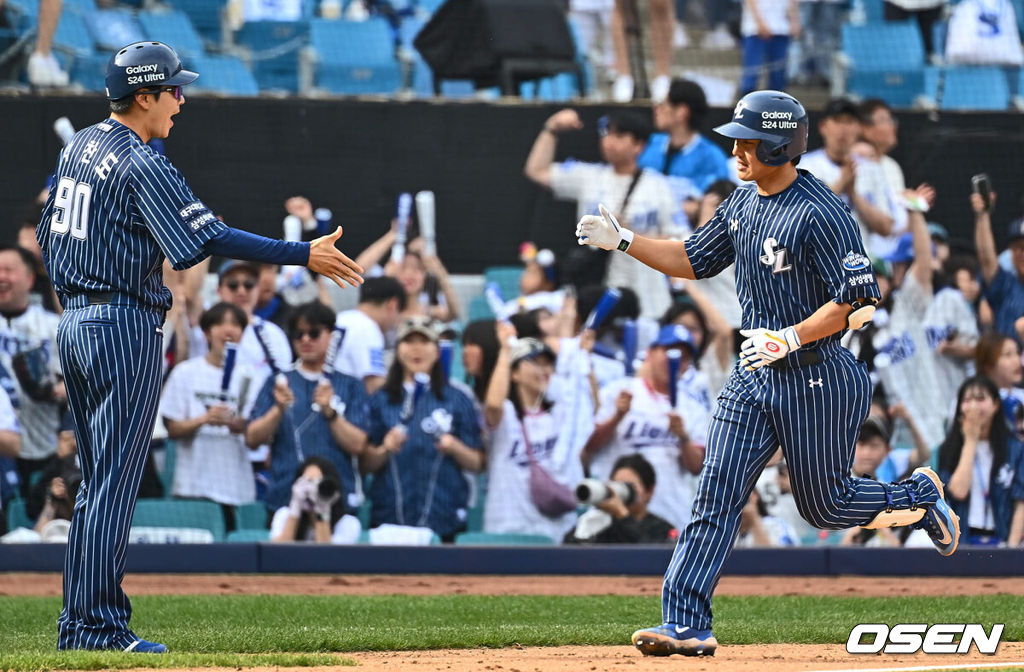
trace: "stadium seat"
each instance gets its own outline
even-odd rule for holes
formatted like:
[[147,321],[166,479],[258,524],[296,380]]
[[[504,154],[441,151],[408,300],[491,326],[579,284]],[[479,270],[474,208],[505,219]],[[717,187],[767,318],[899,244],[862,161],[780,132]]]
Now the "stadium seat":
[[204,50],[202,39],[186,14],[178,10],[166,10],[162,11],[143,11],[138,14],[138,20],[145,33],[147,39],[160,41],[173,46],[179,55],[184,59],[194,56],[201,56]]
[[239,530],[266,530],[268,521],[268,511],[265,505],[259,502],[256,502],[238,506],[235,513],[235,527]]
[[865,19],[869,23],[879,23],[884,21],[884,8],[881,0],[854,0],[860,2],[864,10]]
[[269,530],[263,529],[241,529],[228,533],[226,540],[229,543],[242,543],[265,542],[270,540],[270,534]]
[[944,80],[939,109],[948,110],[978,110],[999,111],[1008,109],[1010,101],[1010,91],[1003,69],[992,67],[963,67],[947,67],[944,72]]
[[75,57],[71,62],[69,73],[70,81],[79,84],[89,91],[100,92],[105,92],[105,76],[109,55],[104,53],[99,53],[91,55]]
[[486,473],[476,474],[470,477],[474,479],[476,486],[476,504],[467,509],[466,522],[466,527],[467,533],[473,533],[482,532],[484,512],[486,500]]
[[842,26],[842,48],[849,64],[847,74],[846,88],[849,93],[862,97],[880,97],[896,107],[909,107],[925,90],[925,58],[923,41],[916,23],[907,22],[855,25],[847,24]]
[[351,95],[370,94],[389,94],[398,91],[402,84],[400,67],[394,56],[394,43],[390,27],[384,19],[373,18],[363,22],[314,20],[311,26],[311,44],[317,56],[316,77],[316,86],[331,92]]
[[476,295],[471,300],[468,309],[467,321],[471,322],[478,320],[494,319],[495,317],[486,299],[483,295]]
[[106,9],[83,12],[83,17],[98,50],[109,53],[117,50],[126,45],[145,40],[146,36],[138,22],[130,11],[121,9]]
[[456,536],[454,545],[486,545],[509,546],[548,546],[555,545],[554,541],[545,535],[523,534],[503,534],[480,532],[465,532]]
[[252,71],[260,90],[280,90],[294,92],[298,92],[298,71],[299,53],[309,40],[310,23],[305,21],[284,22],[272,21],[246,22],[235,35],[236,42],[248,49],[251,54]]
[[494,282],[498,284],[503,300],[508,301],[520,296],[519,279],[523,270],[523,266],[495,266],[484,269],[484,279],[485,283]]
[[18,498],[14,498],[6,504],[7,525],[8,530],[12,531],[22,527],[30,529],[34,528],[34,522],[29,517],[27,513],[25,500]]
[[223,541],[227,535],[221,506],[210,501],[151,499],[140,499],[137,503],[132,523],[133,527],[149,527],[192,528],[208,530],[213,536],[215,541]]
[[184,12],[190,19],[192,24],[207,44],[211,46],[220,46],[222,42],[222,36],[221,17],[227,0],[167,0],[170,5]]
[[62,4],[64,11],[69,11],[83,14],[95,11],[97,8],[94,0],[63,0]]
[[257,96],[259,92],[259,87],[253,74],[240,59],[234,56],[222,55],[206,55],[185,60],[200,76],[188,90],[211,92],[235,96]]
[[85,21],[79,14],[72,12],[62,12],[54,37],[54,45],[55,49],[67,52],[75,56],[88,56],[94,53],[94,41]]

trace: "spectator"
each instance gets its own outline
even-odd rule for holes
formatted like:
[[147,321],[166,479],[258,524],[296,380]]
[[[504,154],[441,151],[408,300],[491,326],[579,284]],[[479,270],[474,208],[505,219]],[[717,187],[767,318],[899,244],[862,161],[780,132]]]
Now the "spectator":
[[1024,391],[1019,387],[1024,376],[1024,371],[1022,367],[1020,347],[1015,340],[1001,334],[988,333],[979,338],[975,358],[977,374],[994,382],[1003,400],[1004,413],[1011,429],[1019,436],[1024,436]]
[[62,0],[40,0],[38,7],[38,19],[37,38],[35,48],[29,59],[27,71],[29,83],[38,88],[63,87],[67,86],[69,81],[67,72],[62,70],[60,64],[52,52],[53,39],[59,22],[62,10]]
[[783,458],[775,464],[769,463],[758,480],[756,487],[760,501],[768,515],[785,521],[794,532],[794,537],[800,544],[811,543],[818,538],[827,536],[827,532],[813,527],[800,514],[793,495],[788,466]]
[[951,428],[939,449],[939,476],[946,483],[947,499],[960,518],[964,543],[975,545],[1008,542],[1011,547],[1019,544],[1024,527],[1024,447],[999,419],[1000,409],[1000,392],[992,381],[983,377],[975,377],[964,382],[958,390],[956,412]]
[[[866,177],[861,175],[862,165],[867,165],[866,173],[870,173],[875,166],[863,163],[852,152],[860,131],[859,110],[855,104],[843,97],[829,100],[823,111],[818,127],[825,146],[801,156],[801,168],[805,169],[826,183],[843,201],[851,210],[861,229],[863,239],[869,243],[872,235],[889,236],[894,232],[895,212],[883,210],[881,205],[870,201],[867,195]],[[878,256],[869,246],[867,251],[870,256]]]
[[393,274],[401,284],[406,294],[405,308],[401,316],[406,317],[424,315],[441,322],[450,322],[458,319],[459,309],[458,298],[450,283],[447,270],[436,255],[427,255],[409,249]]
[[532,242],[524,242],[520,247],[520,258],[524,267],[519,279],[520,296],[506,302],[505,315],[511,315],[518,312],[528,312],[543,308],[552,314],[557,314],[561,309],[565,300],[565,293],[559,289],[559,273],[554,253],[549,249],[538,250]]
[[[484,465],[479,425],[471,400],[464,394],[445,382],[439,359],[438,338],[433,322],[423,316],[404,320],[399,328],[395,359],[389,368],[386,382],[369,400],[369,444],[360,462],[363,474],[375,474],[369,494],[372,503],[371,528],[385,524],[429,528],[443,540],[450,541],[464,528],[469,488],[462,471],[479,472]],[[418,395],[414,374],[427,374],[430,380],[428,388]],[[412,413],[407,418],[404,409]]]
[[897,203],[907,187],[901,166],[888,154],[896,147],[898,139],[898,122],[889,106],[882,99],[872,98],[862,102],[859,107],[860,133],[863,142],[870,146],[870,151],[860,152],[857,168],[857,188],[870,203],[893,217],[893,227],[888,235],[871,234],[868,248],[874,256],[884,257],[894,249],[898,237],[906,230],[907,219]]
[[[553,163],[558,134],[583,127],[576,110],[564,109],[549,117],[534,143],[524,169],[526,176],[539,185],[551,189],[557,198],[577,201],[577,217],[598,213],[598,204],[604,204],[625,227],[648,236],[665,237],[689,233],[666,179],[655,171],[640,168],[637,162],[650,134],[649,124],[643,118],[629,112],[615,112],[599,119],[597,127],[602,155],[607,164],[589,164],[574,162]],[[629,286],[641,297],[641,314],[656,320],[671,303],[664,275],[645,266],[628,255],[614,255],[607,263],[605,284],[609,286]]]
[[686,282],[687,294],[673,304],[662,318],[661,325],[681,325],[691,334],[696,352],[694,365],[707,378],[708,392],[711,400],[715,400],[726,382],[735,362],[734,332],[710,299],[704,293],[704,281]]
[[[487,459],[488,486],[484,517],[484,531],[492,533],[540,534],[557,541],[563,538],[576,522],[575,503],[570,490],[584,476],[578,459],[580,448],[593,429],[593,405],[586,376],[577,371],[570,391],[555,402],[547,398],[546,394],[554,372],[555,354],[538,339],[521,337],[513,346],[516,331],[509,323],[498,323],[496,333],[500,348],[485,400],[484,417],[490,436]],[[537,500],[532,486],[539,468],[561,486],[563,498],[559,507]]]
[[280,508],[274,513],[270,528],[270,537],[273,542],[309,541],[319,543],[352,544],[359,542],[361,527],[358,517],[345,513],[347,499],[341,478],[334,464],[322,457],[313,456],[304,460],[296,470],[291,486],[291,498],[289,504]]
[[568,14],[570,22],[576,26],[576,32],[578,36],[579,50],[595,68],[608,66],[615,60],[610,39],[614,0],[568,0]]
[[714,181],[729,178],[725,152],[699,132],[708,111],[708,106],[704,91],[697,82],[676,77],[672,81],[666,98],[654,105],[654,125],[659,132],[651,135],[643,152],[637,161],[640,168],[649,168],[665,174],[677,203],[681,204],[691,222],[696,218],[703,195]]
[[832,56],[840,51],[839,46],[840,27],[844,21],[848,6],[847,0],[800,0],[799,6],[801,29],[797,45],[798,61],[796,65],[797,77],[803,85],[827,86],[832,78]]
[[743,63],[743,72],[740,83],[740,97],[756,89],[763,68],[768,70],[768,90],[785,91],[787,84],[787,56],[791,39],[800,37],[801,27],[797,0],[743,0],[743,10],[741,24]]
[[60,405],[67,400],[55,350],[59,317],[30,302],[30,295],[34,280],[34,257],[24,249],[11,246],[0,246],[0,366],[10,374],[7,385],[22,431],[21,451],[17,461],[22,487],[22,495],[26,496],[31,474],[42,470],[56,450],[56,439],[60,418]]
[[24,221],[18,231],[17,246],[31,253],[34,260],[33,269],[35,277],[30,296],[30,301],[41,305],[46,310],[58,314],[63,312],[47,273],[42,258],[42,252],[35,235],[39,212],[36,212],[36,221]]
[[406,307],[406,293],[401,284],[392,277],[367,278],[359,289],[359,302],[356,308],[341,312],[336,318],[336,325],[346,329],[346,334],[334,365],[338,371],[362,381],[368,394],[374,394],[384,383],[387,370],[385,346],[385,333],[394,329]]
[[970,307],[979,327],[984,330],[990,330],[994,324],[994,316],[991,308],[982,295],[979,279],[979,263],[976,256],[967,254],[957,254],[950,257],[947,268],[952,283]]
[[[718,0],[705,0],[703,16],[707,27],[700,44],[702,50],[730,51],[737,48],[737,43],[730,26],[739,16],[739,2],[732,0],[725,2]],[[676,0],[676,12],[677,20],[682,23],[686,14],[687,0]],[[689,42],[684,32],[682,38],[678,37],[679,33],[678,26],[677,33],[676,46],[681,48]]]
[[905,21],[909,19],[916,20],[918,26],[921,30],[921,38],[924,42],[925,57],[935,53],[935,42],[932,30],[936,21],[942,18],[942,9],[946,4],[946,0],[883,0],[886,21]]
[[611,480],[629,485],[634,495],[633,501],[626,505],[613,490],[608,497],[580,516],[578,523],[564,538],[565,543],[599,543],[603,544],[626,543],[646,544],[675,543],[679,533],[669,522],[649,512],[648,507],[656,487],[656,474],[650,463],[640,454],[621,456],[613,466]]
[[[705,433],[709,417],[709,405],[706,384],[695,371],[690,371],[696,350],[690,333],[680,325],[662,327],[648,351],[646,358],[636,377],[623,378],[601,388],[595,428],[583,449],[581,457],[585,469],[595,478],[607,478],[616,460],[623,455],[641,453],[654,467],[659,485],[650,504],[651,511],[682,530],[688,522],[696,481],[695,476],[700,473],[704,456]],[[679,351],[682,359],[680,379],[670,381],[668,373],[669,349]],[[677,399],[675,407],[670,406],[669,385],[677,385]]]
[[248,321],[243,309],[222,301],[207,310],[200,317],[200,325],[207,342],[207,354],[180,363],[170,373],[162,395],[160,412],[169,438],[177,442],[177,449],[172,494],[179,498],[211,500],[222,506],[228,530],[234,529],[235,507],[255,501],[255,484],[244,436],[247,424],[243,413],[248,407],[253,375],[247,365],[236,363],[226,388],[224,382],[224,363],[227,343],[239,343]]
[[[637,69],[646,67],[644,63],[631,63],[630,50],[627,40],[627,33],[632,26],[637,32],[635,39],[639,40],[642,29],[638,24],[640,12],[637,1],[627,6],[626,0],[616,0],[611,23],[612,40],[615,56],[614,70],[617,74],[612,91],[613,101],[622,103],[633,100],[634,88],[631,65]],[[668,92],[670,83],[670,69],[672,61],[672,42],[675,23],[674,8],[671,0],[649,0],[648,13],[650,20],[650,36],[655,78],[651,81],[650,90],[651,99],[656,103],[664,99]],[[626,14],[633,8],[632,17]]]
[[[10,398],[2,386],[0,386],[0,459],[10,459],[19,457],[22,445],[21,430],[15,410]],[[0,474],[5,476],[4,480],[9,480],[6,474]],[[7,488],[0,488],[0,492],[4,492]]]
[[330,383],[323,379],[323,369],[334,323],[334,312],[316,300],[296,308],[289,326],[292,343],[299,357],[295,368],[287,372],[281,380],[267,379],[255,400],[244,439],[250,448],[270,442],[270,480],[264,502],[272,512],[287,505],[296,470],[303,459],[318,456],[332,463],[340,476],[343,489],[350,496],[345,506],[352,511],[361,503],[361,489],[357,488],[353,458],[362,455],[366,445],[366,393],[358,380],[339,371],[330,374]]
[[463,366],[467,377],[467,381],[472,387],[476,401],[481,404],[483,403],[497,359],[499,347],[495,332],[495,320],[480,320],[469,323],[463,331],[462,338],[463,343],[462,352]]
[[288,325],[293,308],[288,302],[278,291],[278,279],[281,267],[274,264],[262,263],[257,265],[259,269],[256,305],[253,311],[254,315],[283,329]]
[[739,531],[735,544],[737,548],[794,546],[799,545],[799,538],[792,526],[784,519],[770,515],[756,488],[754,488],[742,510]]
[[[60,425],[57,440],[57,451],[51,458],[39,481],[34,486],[26,503],[26,512],[30,519],[36,520],[34,529],[42,537],[48,540],[55,540],[53,535],[66,540],[78,490],[82,480],[82,472],[76,455],[77,447],[74,422],[70,412],[65,412]],[[62,522],[51,525],[54,520]]]
[[1024,341],[1018,329],[1020,317],[1024,314],[1024,220],[1015,220],[1010,226],[1007,246],[1011,253],[1012,271],[1002,268],[999,263],[991,226],[990,212],[996,201],[996,195],[993,191],[990,204],[986,207],[982,197],[976,193],[971,195],[971,205],[975,215],[975,242],[981,273],[983,295],[993,311],[997,331],[1006,336],[1016,339],[1019,344]]

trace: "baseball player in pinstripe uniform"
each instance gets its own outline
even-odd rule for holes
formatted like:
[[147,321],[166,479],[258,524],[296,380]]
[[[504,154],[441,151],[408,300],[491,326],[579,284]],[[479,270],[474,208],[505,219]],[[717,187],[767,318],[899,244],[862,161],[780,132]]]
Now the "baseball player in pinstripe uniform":
[[131,44],[110,57],[105,77],[111,117],[77,133],[59,155],[53,185],[36,231],[46,267],[65,310],[58,325],[57,346],[75,424],[83,481],[77,497],[67,549],[63,586],[64,600],[59,620],[58,649],[106,649],[158,653],[166,652],[166,646],[140,639],[129,628],[131,605],[121,588],[129,529],[157,410],[160,388],[164,314],[171,305],[171,294],[161,279],[165,255],[175,269],[189,268],[211,254],[306,266],[340,283],[361,283],[360,268],[334,247],[342,229],[310,243],[285,243],[227,228],[193,193],[172,164],[145,144],[152,138],[166,138],[185,99],[181,88],[199,75],[183,69],[175,50],[157,41]]
[[925,529],[942,555],[954,553],[959,539],[959,521],[944,501],[942,484],[933,471],[922,467],[901,483],[885,484],[849,476],[856,434],[868,410],[871,389],[866,367],[838,342],[845,329],[858,329],[871,319],[879,292],[857,228],[849,212],[823,182],[796,168],[797,159],[807,148],[808,117],[801,103],[787,94],[772,90],[749,93],[737,104],[731,122],[715,130],[733,140],[739,178],[748,181],[722,203],[711,220],[684,242],[647,239],[619,227],[611,215],[583,217],[577,227],[578,243],[622,251],[671,276],[698,279],[715,275],[734,263],[746,341],[742,344],[740,358],[719,398],[709,427],[705,458],[690,522],[682,535],[665,576],[663,591],[663,625],[635,632],[631,641],[646,655],[712,655],[718,645],[712,633],[711,597],[738,531],[741,510],[769,458],[781,444],[790,470],[794,497],[801,515],[818,528],[914,526]]

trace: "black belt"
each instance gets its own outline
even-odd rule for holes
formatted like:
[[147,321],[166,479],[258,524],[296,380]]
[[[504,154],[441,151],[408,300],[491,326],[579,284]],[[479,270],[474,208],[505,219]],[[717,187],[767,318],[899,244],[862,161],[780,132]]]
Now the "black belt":
[[112,292],[87,292],[83,294],[86,298],[89,305],[93,305],[110,304],[116,296],[116,293]]
[[776,369],[789,369],[800,368],[817,364],[823,362],[824,358],[821,352],[816,350],[802,351],[798,350],[794,355],[784,358],[772,362],[769,366]]

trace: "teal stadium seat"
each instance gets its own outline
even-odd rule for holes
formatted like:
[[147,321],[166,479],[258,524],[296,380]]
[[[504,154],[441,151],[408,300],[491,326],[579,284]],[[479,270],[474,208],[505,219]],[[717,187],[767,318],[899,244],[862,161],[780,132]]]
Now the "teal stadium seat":
[[270,541],[270,534],[269,530],[244,529],[233,531],[227,535],[227,543],[242,543],[265,542]]
[[268,525],[268,511],[265,505],[259,502],[245,504],[237,507],[235,513],[235,525],[238,530],[251,530],[262,531],[267,529]]
[[846,87],[851,94],[864,98],[875,97],[882,98],[895,107],[911,107],[918,97],[925,93],[926,66],[923,42],[918,26],[914,21],[900,22],[872,23],[861,25],[846,24],[842,26],[842,50],[849,60]]
[[189,18],[185,13],[179,10],[155,10],[139,12],[138,20],[148,39],[163,42],[172,46],[183,59],[203,55],[204,51],[202,39]]
[[495,317],[486,299],[483,295],[476,295],[471,300],[468,309],[468,316],[467,320],[470,322],[479,320],[494,319]]
[[54,46],[56,50],[66,52],[74,56],[88,56],[93,54],[95,49],[93,38],[82,16],[74,11],[62,12],[54,37]]
[[400,66],[394,56],[394,39],[389,25],[383,18],[372,18],[365,21],[313,20],[311,24],[311,45],[317,56],[316,75],[316,86],[332,93],[355,95],[390,94],[397,92],[402,86]]
[[8,530],[12,531],[22,527],[32,529],[35,523],[27,514],[26,503],[24,499],[18,498],[14,498],[7,503],[6,508]]
[[235,41],[249,50],[252,55],[252,71],[261,91],[274,90],[293,92],[298,92],[298,69],[299,55],[303,47],[309,42],[310,32],[310,21],[258,21],[245,23],[235,35]]
[[209,501],[152,499],[140,499],[137,503],[132,523],[133,527],[151,527],[192,528],[210,530],[215,542],[223,541],[226,536],[226,527],[220,505]]
[[552,546],[556,543],[550,538],[544,535],[522,534],[501,534],[481,532],[466,532],[456,536],[454,545],[479,545],[502,546]]
[[207,45],[212,46],[220,46],[222,42],[222,14],[228,0],[168,0],[168,4],[185,13],[190,19],[192,24]]
[[484,277],[485,283],[494,282],[498,285],[502,297],[506,302],[519,296],[520,295],[519,280],[523,270],[523,266],[494,266],[484,269]]
[[147,37],[131,11],[120,9],[102,9],[104,10],[85,11],[82,15],[96,45],[97,49],[108,54],[117,50],[126,45],[146,40]]

